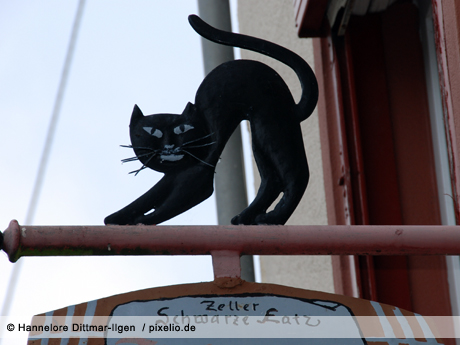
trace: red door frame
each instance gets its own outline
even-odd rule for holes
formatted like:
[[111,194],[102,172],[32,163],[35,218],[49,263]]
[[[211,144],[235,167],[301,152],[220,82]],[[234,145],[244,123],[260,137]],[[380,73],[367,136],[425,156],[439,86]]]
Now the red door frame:
[[452,180],[452,184],[453,196],[456,210],[457,224],[459,223],[460,193],[460,83],[460,3],[455,0],[432,0],[437,52],[439,77],[441,90],[443,101],[444,119],[446,130]]

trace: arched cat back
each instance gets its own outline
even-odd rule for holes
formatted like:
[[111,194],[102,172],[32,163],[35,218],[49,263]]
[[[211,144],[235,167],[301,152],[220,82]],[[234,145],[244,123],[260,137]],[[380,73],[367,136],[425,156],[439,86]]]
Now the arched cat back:
[[[136,174],[147,167],[164,173],[163,178],[147,192],[127,206],[104,219],[106,224],[159,224],[189,209],[212,195],[215,167],[228,140],[241,121],[246,120],[250,121],[253,153],[261,178],[261,184],[256,196],[249,206],[232,219],[232,224],[285,224],[301,200],[309,180],[309,170],[303,143],[300,122],[309,117],[315,108],[318,97],[318,88],[315,76],[309,65],[298,55],[287,49],[270,42],[252,37],[219,30],[210,26],[195,15],[190,15],[189,21],[193,28],[202,36],[217,43],[248,49],[274,58],[286,64],[296,72],[302,87],[301,100],[296,104],[286,84],[276,71],[262,63],[250,60],[234,60],[220,65],[208,74],[197,90],[194,103],[188,103],[181,114],[157,114],[145,116],[136,104],[133,110],[130,125],[131,147],[137,156],[123,160],[127,162],[138,160],[143,164]],[[267,211],[280,194],[281,198],[272,211]]]

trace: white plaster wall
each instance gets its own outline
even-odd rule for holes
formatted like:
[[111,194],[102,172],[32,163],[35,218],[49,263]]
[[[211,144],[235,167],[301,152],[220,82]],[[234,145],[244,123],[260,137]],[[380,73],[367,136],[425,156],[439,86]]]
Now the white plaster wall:
[[[239,32],[266,39],[281,45],[295,52],[301,56],[313,67],[313,51],[311,39],[299,39],[296,32],[294,17],[294,8],[292,0],[238,0],[238,10]],[[320,291],[333,292],[332,264],[330,256],[263,256],[260,263],[263,282],[280,284]],[[326,205],[324,189],[318,120],[316,110],[310,118],[302,123],[302,127],[304,142],[311,173],[309,185],[302,201],[287,224],[294,225],[327,225]],[[296,75],[290,68],[277,61],[262,55],[244,50],[241,53],[242,58],[262,61],[273,68],[283,77],[298,102],[301,92],[300,84]],[[260,182],[256,166],[255,170],[255,188],[257,189]]]

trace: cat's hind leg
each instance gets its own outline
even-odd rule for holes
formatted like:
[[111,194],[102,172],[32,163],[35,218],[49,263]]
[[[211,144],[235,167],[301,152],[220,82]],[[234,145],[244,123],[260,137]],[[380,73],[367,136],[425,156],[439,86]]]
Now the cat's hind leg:
[[231,220],[232,225],[247,225],[256,224],[255,220],[258,215],[264,214],[271,204],[274,202],[281,192],[281,187],[279,183],[262,178],[261,184],[258,191],[256,196],[249,206]]
[[253,140],[252,142],[254,158],[258,167],[259,173],[261,178],[261,182],[256,196],[249,206],[231,220],[232,224],[237,225],[242,224],[247,225],[256,224],[256,217],[262,214],[265,214],[267,210],[273,203],[283,190],[283,186],[279,177],[276,173],[276,168],[266,154],[265,150],[260,146],[261,144],[257,139],[257,135],[253,135]]
[[295,210],[303,196],[307,186],[309,178],[309,170],[305,155],[302,157],[297,157],[296,163],[283,167],[279,168],[279,174],[282,178],[282,190],[283,196],[273,210],[267,213],[262,213],[256,216],[255,221],[256,224],[285,224]]
[[263,214],[259,214],[255,219],[255,224],[275,224],[284,225],[288,220],[298,205],[303,195],[307,185],[308,179],[303,178],[300,183],[295,186],[287,186],[283,192],[283,196],[273,210],[267,213]]
[[[282,111],[276,112],[275,105],[272,111],[266,111],[263,116],[253,117],[251,122],[253,151],[262,180],[262,184],[258,194],[258,199],[244,211],[251,214],[251,224],[285,224],[298,205],[306,189],[309,178],[309,170],[304,148],[300,126],[293,116],[277,116]],[[273,210],[267,213],[267,209],[282,192],[284,194]]]

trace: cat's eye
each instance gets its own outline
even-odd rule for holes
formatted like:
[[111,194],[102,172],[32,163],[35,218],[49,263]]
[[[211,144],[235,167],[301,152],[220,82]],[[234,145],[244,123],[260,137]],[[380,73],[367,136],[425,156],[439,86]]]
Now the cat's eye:
[[157,137],[157,138],[161,138],[163,135],[163,133],[159,130],[157,129],[153,130],[153,127],[143,127],[144,130],[151,135]]
[[194,127],[190,125],[188,125],[184,124],[186,125],[181,125],[174,128],[174,133],[178,135],[186,132],[192,129],[194,129]]

